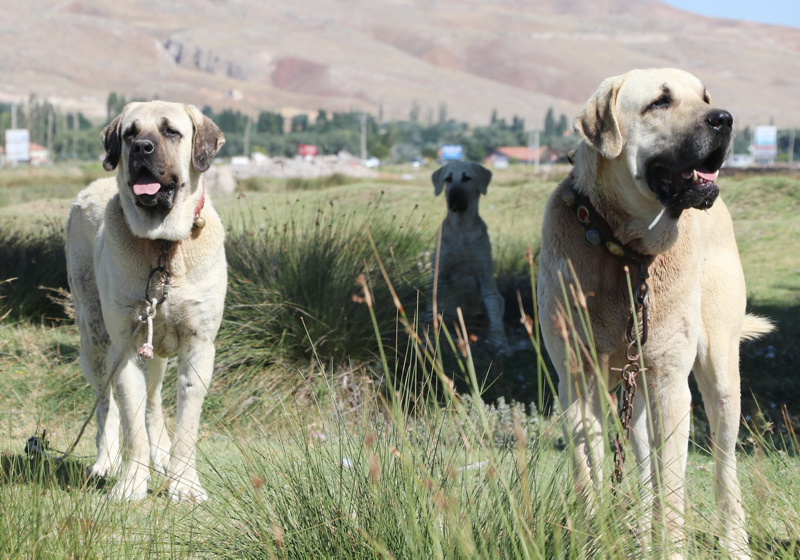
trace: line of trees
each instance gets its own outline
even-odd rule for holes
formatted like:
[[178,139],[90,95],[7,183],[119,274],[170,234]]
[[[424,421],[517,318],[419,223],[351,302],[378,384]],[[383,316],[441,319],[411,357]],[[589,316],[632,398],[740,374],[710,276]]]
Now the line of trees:
[[[524,119],[516,115],[508,122],[493,111],[487,126],[472,126],[448,117],[446,104],[440,103],[437,120],[430,112],[425,122],[420,121],[420,109],[418,103],[413,103],[407,120],[384,121],[372,115],[366,115],[367,150],[370,155],[380,159],[401,162],[416,157],[435,158],[442,144],[462,144],[468,159],[478,161],[489,155],[499,146],[524,146],[529,144],[530,138]],[[316,144],[325,155],[345,150],[357,155],[360,151],[360,129],[363,113],[356,111],[331,113],[320,109],[313,120],[306,114],[299,114],[287,121],[280,113],[263,111],[254,119],[239,111],[227,109],[217,112],[207,106],[202,109],[226,134],[227,143],[220,155],[224,157],[243,153],[246,136],[251,151],[259,151],[275,156],[293,156],[299,143]],[[540,144],[549,146],[558,153],[565,154],[577,143],[577,138],[570,134],[567,117],[563,113],[557,121],[551,107],[545,117],[545,128],[541,133]]]
[[[407,120],[384,121],[381,109],[378,116],[366,115],[367,149],[369,155],[386,161],[403,162],[416,157],[436,158],[442,144],[462,144],[467,160],[480,161],[501,146],[527,146],[531,141],[530,131],[523,118],[515,115],[508,121],[493,110],[486,126],[472,126],[449,117],[446,104],[441,102],[436,113],[430,108],[423,123],[420,105],[413,101]],[[317,145],[322,154],[334,154],[343,150],[360,155],[362,111],[330,112],[320,109],[313,119],[303,112],[287,120],[281,113],[263,110],[255,118],[234,109],[215,110],[207,105],[201,110],[225,132],[227,142],[219,155],[225,157],[243,154],[247,145],[250,152],[259,152],[272,156],[293,157],[300,143]],[[132,99],[126,99],[125,95],[112,92],[107,98],[105,122],[91,122],[80,112],[64,113],[44,99],[31,95],[25,107],[17,106],[17,127],[30,129],[32,142],[48,147],[54,160],[79,159],[97,159],[104,153],[98,134]],[[562,158],[579,142],[566,115],[556,116],[551,107],[544,116],[544,126],[540,133],[540,143]],[[736,132],[733,151],[746,154],[752,135],[749,127]],[[3,139],[2,131],[11,127],[11,105],[0,103],[0,143]],[[790,143],[790,130],[781,130],[778,135],[779,159],[785,160]],[[800,162],[800,138],[794,144],[795,160]]]

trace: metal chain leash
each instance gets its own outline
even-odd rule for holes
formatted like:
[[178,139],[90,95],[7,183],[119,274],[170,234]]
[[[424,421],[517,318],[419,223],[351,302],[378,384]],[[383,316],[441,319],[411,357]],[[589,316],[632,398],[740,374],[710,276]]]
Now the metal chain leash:
[[[143,346],[137,349],[137,353],[144,359],[152,359],[154,355],[153,338],[153,322],[155,318],[157,306],[163,303],[167,299],[169,292],[171,277],[171,273],[167,267],[170,242],[164,240],[158,261],[157,266],[152,269],[148,278],[145,290],[145,301],[147,307],[140,320],[147,325],[147,334],[146,341]],[[162,278],[162,295],[160,299],[155,297],[150,297],[150,288],[153,278],[156,274],[160,274]]]
[[[640,347],[646,343],[648,335],[648,309],[649,287],[646,280],[649,278],[648,265],[640,265],[637,275],[640,281],[634,290],[634,309],[629,319],[626,331],[626,336],[628,343],[626,354],[628,362],[623,368],[610,368],[614,371],[619,371],[622,377],[622,403],[620,413],[620,423],[626,438],[630,438],[630,427],[633,411],[635,394],[637,389],[636,378],[637,374],[645,370],[640,363]],[[616,486],[620,484],[624,475],[625,453],[621,436],[618,431],[615,439],[614,460],[614,471],[611,479],[614,484],[613,492],[616,492]],[[639,327],[639,332],[635,333],[635,320],[641,310],[642,317]]]

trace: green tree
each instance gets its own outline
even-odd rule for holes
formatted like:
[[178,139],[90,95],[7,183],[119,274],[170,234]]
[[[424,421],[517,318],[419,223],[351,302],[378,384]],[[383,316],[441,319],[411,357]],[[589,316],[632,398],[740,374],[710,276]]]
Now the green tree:
[[256,126],[256,132],[277,135],[283,135],[284,117],[279,113],[267,111],[260,111]]
[[547,112],[545,117],[544,124],[544,134],[546,137],[550,137],[554,135],[556,131],[556,122],[554,116],[553,109],[554,108],[550,107]]
[[413,123],[418,123],[421,109],[419,103],[415,100],[413,100],[411,109],[409,115],[409,120]]
[[555,131],[557,136],[563,136],[568,130],[568,121],[566,115],[562,114],[559,120]]
[[291,132],[303,132],[309,129],[309,121],[308,117],[305,113],[301,113],[292,118],[291,125]]

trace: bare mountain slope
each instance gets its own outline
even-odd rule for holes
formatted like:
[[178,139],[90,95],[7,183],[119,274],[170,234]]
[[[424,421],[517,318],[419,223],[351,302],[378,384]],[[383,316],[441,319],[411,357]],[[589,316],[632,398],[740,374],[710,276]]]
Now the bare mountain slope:
[[414,99],[421,105],[423,118],[446,102],[449,116],[484,124],[494,107],[504,116],[518,114],[538,124],[548,106],[573,115],[603,78],[635,67],[676,66],[694,72],[706,82],[716,102],[730,110],[742,125],[774,121],[781,126],[800,125],[800,29],[694,16],[653,0],[305,0],[216,0],[138,1],[0,0],[0,99],[22,99],[32,91],[65,106],[101,116],[108,92],[241,108],[245,110],[292,107],[308,110],[361,108],[375,113],[383,106],[384,117],[406,117]]

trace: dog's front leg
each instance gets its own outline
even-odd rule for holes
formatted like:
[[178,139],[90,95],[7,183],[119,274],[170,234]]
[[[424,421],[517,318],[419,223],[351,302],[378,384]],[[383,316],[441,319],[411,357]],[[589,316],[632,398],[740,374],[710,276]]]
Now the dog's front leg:
[[603,413],[600,394],[598,390],[595,377],[559,371],[559,402],[562,409],[562,428],[565,439],[573,454],[575,487],[577,492],[584,493],[591,509],[594,503],[593,484],[598,483],[603,479],[604,441]]
[[481,280],[481,294],[489,319],[489,323],[490,341],[494,348],[503,354],[507,354],[509,350],[504,327],[503,320],[505,305],[504,299],[500,293],[493,278],[489,277]]
[[175,500],[187,500],[204,501],[209,497],[200,483],[196,468],[196,446],[202,407],[212,376],[215,350],[212,339],[205,339],[198,336],[183,348],[178,357],[177,408],[177,416],[169,470],[170,481],[169,490],[170,497]]
[[666,542],[673,548],[670,558],[683,558],[686,536],[684,531],[685,495],[684,485],[687,460],[691,405],[691,396],[687,378],[682,375],[660,375],[660,371],[648,371],[649,414],[653,415],[654,450],[651,455],[654,461],[652,466],[655,476],[654,484],[653,529],[655,534],[666,532]]
[[162,404],[162,383],[167,364],[167,359],[155,355],[152,359],[146,361],[147,396],[146,425],[150,449],[150,458],[154,469],[162,474],[166,475],[168,470],[170,447],[170,440],[165,425]]
[[[124,440],[124,464],[118,480],[111,494],[112,498],[131,501],[145,499],[147,492],[147,488],[150,476],[149,461],[149,445],[145,425],[146,403],[147,390],[145,373],[142,368],[139,358],[133,345],[128,345],[114,377],[114,384],[120,407]],[[119,350],[117,344],[112,344],[111,354],[115,355]]]

